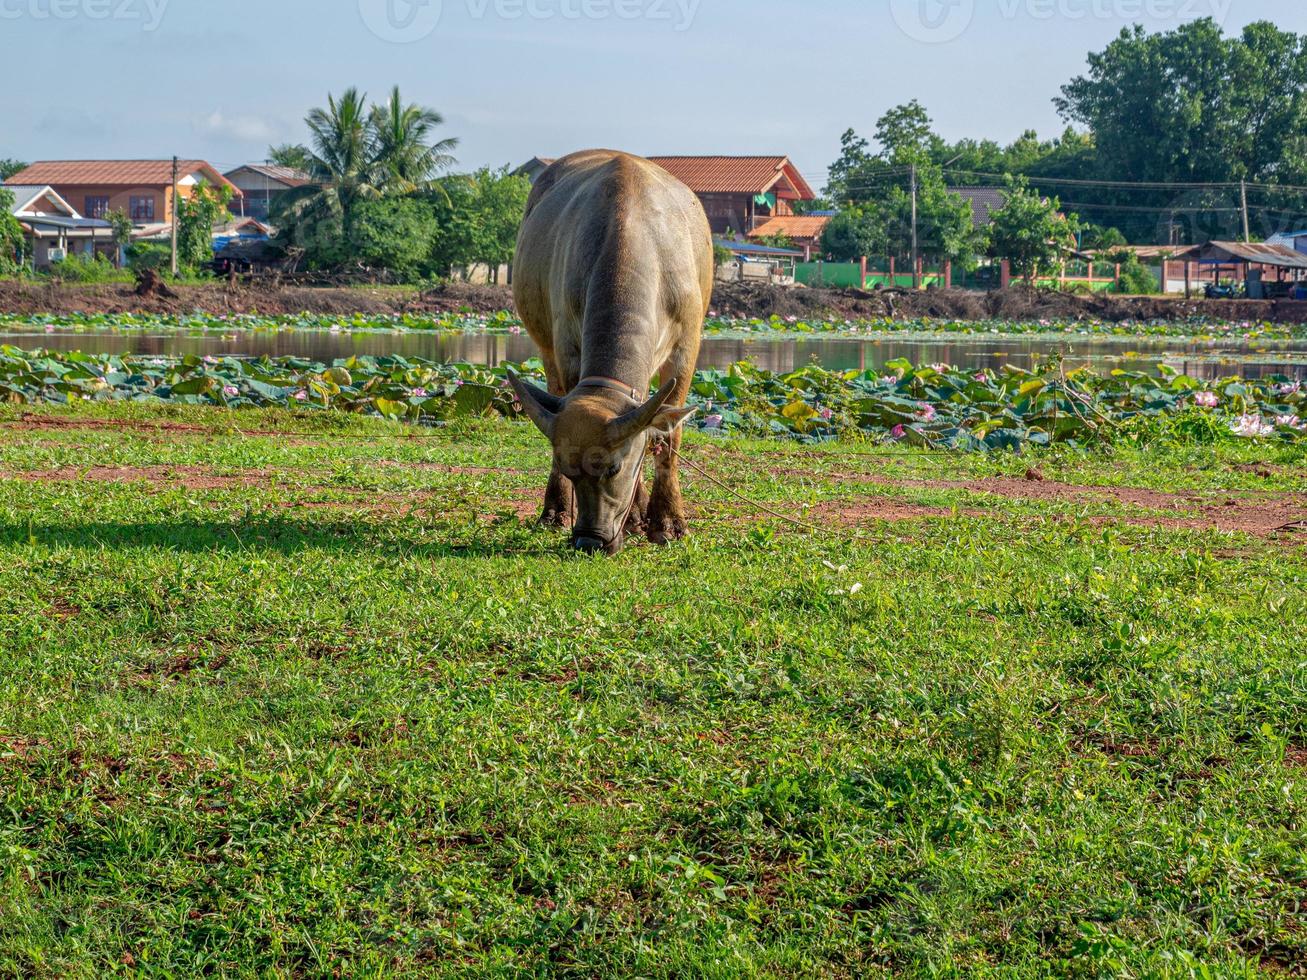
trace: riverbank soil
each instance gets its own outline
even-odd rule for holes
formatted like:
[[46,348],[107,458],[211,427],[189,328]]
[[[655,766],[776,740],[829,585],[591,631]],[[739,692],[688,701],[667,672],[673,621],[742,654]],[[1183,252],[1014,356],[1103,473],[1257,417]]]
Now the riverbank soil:
[[[989,293],[954,290],[921,291],[783,288],[762,284],[718,283],[713,299],[713,310],[720,315],[749,318],[796,317],[803,319],[909,319],[986,320],[1187,320],[1195,318],[1307,323],[1307,302],[1284,301],[1217,300],[1150,297],[1084,296],[1017,288]],[[129,284],[74,285],[0,281],[0,314],[143,313],[180,314],[188,312],[282,314],[490,314],[513,307],[510,287],[451,283],[426,290],[398,287],[311,287],[215,283],[170,286],[168,293],[156,292],[142,296]]]

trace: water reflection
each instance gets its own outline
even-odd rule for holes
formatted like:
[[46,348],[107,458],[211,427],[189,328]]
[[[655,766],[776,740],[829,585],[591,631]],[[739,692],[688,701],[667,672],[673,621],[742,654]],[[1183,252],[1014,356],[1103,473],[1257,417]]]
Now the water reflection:
[[[887,361],[904,358],[915,363],[947,363],[974,370],[1001,368],[1005,363],[1027,368],[1035,358],[1061,352],[1071,368],[1087,364],[1101,371],[1119,367],[1151,371],[1160,362],[1193,377],[1210,379],[1239,374],[1253,379],[1275,373],[1307,380],[1307,341],[1281,342],[1265,350],[1230,339],[1200,341],[1178,338],[1031,336],[990,335],[973,337],[922,337],[775,339],[713,337],[704,340],[699,366],[723,368],[738,360],[748,360],[770,371],[788,371],[815,361],[830,370],[880,370]],[[59,350],[175,356],[185,355],[294,356],[323,362],[355,355],[401,355],[443,361],[465,361],[493,366],[505,361],[522,361],[536,354],[536,348],[526,335],[383,332],[334,333],[313,331],[243,332],[235,335],[172,333],[126,334],[59,331],[52,333],[0,332],[0,342],[26,347],[43,346]]]

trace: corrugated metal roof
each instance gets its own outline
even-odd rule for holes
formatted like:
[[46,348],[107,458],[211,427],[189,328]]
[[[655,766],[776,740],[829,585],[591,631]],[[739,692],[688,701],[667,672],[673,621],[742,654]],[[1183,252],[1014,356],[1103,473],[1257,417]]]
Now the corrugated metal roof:
[[1307,229],[1302,231],[1281,233],[1272,236],[1266,240],[1266,244],[1282,245],[1287,247],[1294,248],[1297,241],[1301,239],[1307,239]]
[[[12,182],[20,184],[78,185],[87,186],[168,186],[172,180],[172,160],[86,160],[40,161],[11,176]],[[183,160],[178,163],[178,173],[182,177],[201,172],[213,183],[223,183],[239,194],[239,190],[204,160]]]
[[1226,241],[1213,241],[1177,253],[1174,258],[1184,260],[1211,263],[1239,263],[1243,262],[1284,268],[1307,269],[1307,256],[1283,245]]
[[748,237],[753,238],[773,237],[780,235],[796,240],[803,239],[819,239],[830,220],[830,216],[781,216],[773,217],[750,233]]
[[312,179],[309,174],[293,168],[270,164],[248,164],[227,172],[224,176],[230,179],[232,175],[244,171],[250,171],[291,187],[299,187],[312,183]]
[[783,179],[787,179],[802,200],[815,199],[815,194],[786,156],[654,156],[648,158],[680,180],[696,193],[759,194],[768,192]]
[[726,248],[735,254],[750,255],[763,255],[803,257],[804,252],[795,250],[782,249],[766,245],[725,240],[715,240],[715,244]]

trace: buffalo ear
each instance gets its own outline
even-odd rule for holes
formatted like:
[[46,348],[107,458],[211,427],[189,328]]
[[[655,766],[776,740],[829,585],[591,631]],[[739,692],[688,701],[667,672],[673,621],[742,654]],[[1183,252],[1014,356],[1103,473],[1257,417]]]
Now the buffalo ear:
[[563,400],[541,388],[524,380],[513,369],[506,369],[509,382],[528,416],[546,437],[552,438],[552,431],[555,419],[562,406]]

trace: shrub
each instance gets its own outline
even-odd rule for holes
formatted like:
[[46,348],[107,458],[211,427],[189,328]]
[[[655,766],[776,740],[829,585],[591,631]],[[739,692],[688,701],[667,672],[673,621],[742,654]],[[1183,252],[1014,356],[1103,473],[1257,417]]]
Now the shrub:
[[129,246],[126,251],[129,266],[133,269],[152,269],[157,270],[169,268],[171,264],[171,246],[155,242],[138,242]]
[[74,283],[104,283],[126,278],[121,271],[117,269],[102,255],[89,256],[82,254],[70,254],[64,259],[52,265],[46,274]]

